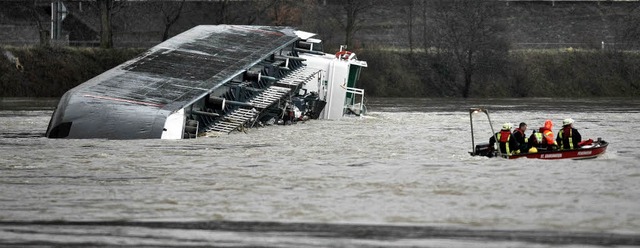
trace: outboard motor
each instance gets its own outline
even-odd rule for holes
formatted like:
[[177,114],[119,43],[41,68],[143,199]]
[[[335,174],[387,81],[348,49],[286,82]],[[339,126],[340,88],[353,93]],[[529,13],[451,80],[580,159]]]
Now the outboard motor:
[[494,152],[494,148],[488,143],[484,143],[482,144],[477,144],[475,147],[475,154],[472,154],[478,156],[483,156],[492,157],[495,155]]

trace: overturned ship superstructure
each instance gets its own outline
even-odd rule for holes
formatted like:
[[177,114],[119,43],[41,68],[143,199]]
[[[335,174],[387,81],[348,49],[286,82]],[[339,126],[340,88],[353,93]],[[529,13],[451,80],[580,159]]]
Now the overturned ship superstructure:
[[174,139],[196,138],[205,134],[222,134],[248,127],[316,118],[332,119],[341,117],[346,114],[363,114],[364,91],[355,87],[361,68],[367,67],[366,62],[357,60],[353,54],[343,50],[336,54],[327,54],[321,51],[321,41],[313,38],[313,34],[287,27],[223,25],[203,25],[197,26],[150,49],[143,54],[91,79],[67,92],[61,99],[51,118],[46,135],[50,138],[146,139],[151,138]]

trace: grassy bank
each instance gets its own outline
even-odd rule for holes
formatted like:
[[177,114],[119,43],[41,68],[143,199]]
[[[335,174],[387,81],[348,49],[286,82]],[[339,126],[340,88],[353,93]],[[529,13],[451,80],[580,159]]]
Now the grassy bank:
[[[478,71],[474,74],[470,97],[621,97],[640,96],[640,54],[635,52],[606,52],[590,50],[565,50],[522,50],[512,51],[504,61],[495,62],[485,70]],[[83,82],[140,54],[143,49],[116,49],[106,50],[95,48],[49,48],[27,47],[3,47],[0,59],[0,97],[60,97],[66,91]],[[401,51],[386,49],[371,49],[358,52],[359,58],[368,62],[369,67],[364,69],[358,86],[365,88],[367,96],[386,97],[461,97],[462,76],[460,70],[436,55],[430,53]],[[18,58],[24,68],[16,68],[11,56]]]
[[[489,61],[488,69],[478,71],[474,74],[470,97],[621,97],[640,96],[640,52],[561,49],[552,50],[513,50],[504,61]],[[363,51],[357,54],[359,58],[368,62],[369,66],[362,74],[360,87],[364,88],[368,95],[374,96],[449,97],[461,97],[462,72],[450,63],[432,53],[402,51],[383,49]]]
[[[60,97],[68,90],[85,81],[136,56],[144,50],[138,49],[117,49],[107,50],[95,48],[64,48],[20,47],[2,47],[0,59],[0,97]],[[18,58],[22,68],[16,67],[15,58]]]

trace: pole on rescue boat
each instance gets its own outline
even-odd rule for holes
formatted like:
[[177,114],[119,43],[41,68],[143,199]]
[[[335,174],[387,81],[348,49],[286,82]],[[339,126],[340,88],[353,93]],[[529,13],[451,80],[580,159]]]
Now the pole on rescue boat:
[[[470,114],[471,131],[472,141],[472,148],[473,154],[476,154],[475,145],[474,135],[473,122],[473,114],[481,112],[484,112],[487,116],[488,120],[491,130],[492,134],[495,135],[495,131],[494,131],[490,117],[487,109],[477,108],[472,108],[469,110]],[[497,150],[499,156],[502,156],[499,146]],[[495,137],[496,139],[496,144],[497,142],[497,137]]]
[[475,144],[474,136],[473,119],[473,114],[478,112],[478,109],[473,109],[473,108],[469,110],[470,116],[471,135],[472,141],[472,149],[473,155],[476,155]]
[[[496,133],[492,125],[492,123],[489,115],[488,110],[484,109],[482,109],[483,111],[487,116],[488,120],[491,130],[492,133],[495,137]],[[499,145],[499,140],[496,136],[495,138],[496,140],[495,144],[498,144],[498,148],[496,149],[499,156],[503,156],[502,155]],[[506,154],[507,158],[508,158],[508,153],[507,156]],[[506,145],[508,145],[507,143]],[[495,150],[495,147],[494,148]]]

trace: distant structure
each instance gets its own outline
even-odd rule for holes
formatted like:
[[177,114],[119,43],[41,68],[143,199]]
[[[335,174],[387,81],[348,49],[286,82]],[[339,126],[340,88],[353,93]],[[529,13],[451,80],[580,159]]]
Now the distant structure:
[[96,40],[99,33],[98,25],[94,25],[91,23],[98,23],[93,14],[87,15],[83,6],[87,6],[90,1],[74,1],[72,2],[59,0],[43,1],[24,1],[11,0],[0,3],[0,45],[33,45],[41,43],[49,43],[65,45],[86,45],[88,41]]
[[[503,20],[507,23],[509,40],[519,47],[588,46],[600,49],[602,41],[609,47],[620,41],[616,36],[616,29],[624,17],[622,15],[638,7],[640,0],[495,0],[504,3]],[[55,0],[44,1],[4,0],[0,4],[0,45],[31,45],[48,42],[65,45],[78,46],[99,46],[100,28],[99,12],[94,0],[75,0],[71,1]],[[165,27],[162,4],[174,3],[178,1],[128,1],[115,12],[112,19],[114,47],[136,47],[149,48],[162,41]],[[358,41],[366,45],[401,47],[408,45],[407,37],[408,29],[403,14],[408,7],[398,3],[382,2],[383,6],[372,13],[378,17],[367,22],[358,33]],[[247,20],[238,18],[228,19],[220,18],[220,1],[196,0],[187,0],[182,11],[183,15],[169,29],[169,37],[185,31],[197,25],[228,24],[246,24]],[[342,41],[339,37],[342,30],[334,29],[335,37],[325,37],[325,44],[339,45]],[[319,8],[327,8],[342,3],[337,0],[318,0]],[[271,25],[266,21],[267,16],[256,17],[252,25]],[[415,18],[422,18],[417,13]]]

